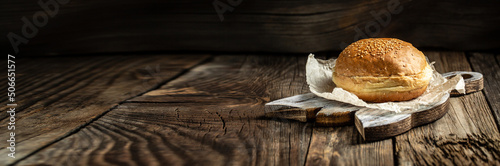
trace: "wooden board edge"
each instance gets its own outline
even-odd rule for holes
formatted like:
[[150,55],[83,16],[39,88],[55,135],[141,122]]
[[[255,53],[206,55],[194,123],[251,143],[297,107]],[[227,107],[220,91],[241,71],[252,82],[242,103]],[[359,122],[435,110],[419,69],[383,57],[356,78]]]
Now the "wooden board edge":
[[354,121],[354,119],[355,111],[348,111],[344,112],[336,112],[329,115],[319,112],[316,116],[316,125],[321,126],[340,126],[353,125]]
[[412,126],[412,122],[411,115],[406,118],[395,123],[372,127],[364,127],[362,122],[356,116],[356,124],[355,124],[358,131],[361,135],[365,141],[376,141],[384,139],[398,135],[406,132],[413,128]]
[[441,118],[448,112],[449,106],[449,98],[447,98],[445,102],[426,110],[418,112],[412,113],[406,118],[393,123],[381,125],[379,126],[365,127],[362,121],[355,114],[354,118],[355,118],[354,122],[357,129],[365,141],[375,141],[399,135],[404,133],[408,131],[413,128],[426,124],[433,122]]
[[411,115],[412,119],[412,127],[416,127],[433,122],[440,119],[448,112],[450,103],[449,98],[445,101],[445,102],[430,109],[419,112],[414,113]]

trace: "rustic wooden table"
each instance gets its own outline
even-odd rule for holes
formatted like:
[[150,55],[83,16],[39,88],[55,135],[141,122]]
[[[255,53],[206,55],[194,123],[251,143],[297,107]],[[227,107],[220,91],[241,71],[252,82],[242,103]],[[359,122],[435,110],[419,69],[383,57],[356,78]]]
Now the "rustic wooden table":
[[[439,72],[460,71],[476,71],[484,74],[484,91],[451,98],[449,111],[443,118],[433,123],[418,127],[396,137],[374,142],[364,142],[353,126],[337,127],[320,127],[311,122],[305,123],[289,120],[264,118],[264,103],[277,99],[309,92],[305,79],[305,65],[307,54],[287,55],[144,55],[112,55],[48,57],[26,57],[17,59],[17,74],[16,155],[15,159],[6,156],[9,151],[3,146],[0,150],[0,163],[23,165],[41,164],[46,165],[234,165],[403,165],[411,164],[424,165],[439,165],[500,164],[500,136],[498,128],[500,113],[500,54],[465,52],[425,51]],[[8,113],[2,112],[1,117],[0,140],[8,140],[7,124],[9,120]],[[316,54],[322,58],[333,58],[339,52]],[[2,95],[2,111],[6,111],[7,95]],[[2,77],[2,87],[6,90],[6,79]]]

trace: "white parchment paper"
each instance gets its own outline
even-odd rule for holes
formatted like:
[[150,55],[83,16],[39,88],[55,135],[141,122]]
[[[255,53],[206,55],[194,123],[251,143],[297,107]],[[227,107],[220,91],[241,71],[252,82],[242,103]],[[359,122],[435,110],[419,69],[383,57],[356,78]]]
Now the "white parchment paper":
[[440,101],[445,95],[449,95],[450,91],[454,89],[463,94],[465,93],[465,84],[463,78],[459,75],[456,76],[450,79],[445,78],[435,70],[432,64],[430,64],[433,70],[433,74],[427,89],[420,97],[409,101],[376,103],[368,103],[360,99],[354,94],[340,88],[336,87],[332,80],[333,67],[335,66],[335,59],[323,60],[315,58],[313,54],[310,54],[306,64],[306,79],[311,92],[320,97],[330,100],[351,104],[356,106],[387,110],[397,112],[416,110],[434,105]]

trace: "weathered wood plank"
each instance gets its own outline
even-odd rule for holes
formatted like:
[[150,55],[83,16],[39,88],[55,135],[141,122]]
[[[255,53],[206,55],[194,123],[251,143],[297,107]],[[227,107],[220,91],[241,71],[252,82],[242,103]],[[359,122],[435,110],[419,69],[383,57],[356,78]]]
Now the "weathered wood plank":
[[[396,37],[410,42],[419,47],[443,47],[453,49],[495,49],[499,47],[497,30],[500,26],[499,1],[485,1],[475,2],[446,0],[442,1],[417,1],[403,0],[383,1],[357,0],[353,1],[337,0],[294,1],[268,0],[245,1],[220,14],[225,18],[222,23],[213,5],[214,2],[229,3],[223,0],[211,1],[134,1],[112,0],[106,1],[88,0],[86,1],[71,1],[67,4],[59,6],[59,10],[54,17],[49,17],[47,24],[39,28],[36,37],[28,38],[29,43],[19,45],[21,55],[80,54],[84,53],[174,50],[250,51],[285,52],[299,52],[306,53],[327,50],[341,50],[343,43],[348,44],[361,37]],[[20,19],[25,17],[32,22],[34,12],[43,11],[37,2],[25,0],[15,2],[9,1],[0,2],[0,31],[4,37],[10,32],[21,35],[24,22]],[[0,43],[2,50],[12,50],[11,45],[6,37]]]
[[[395,150],[396,162],[402,165],[467,165],[471,164],[486,165],[496,165],[500,164],[498,160],[500,156],[500,138],[497,127],[490,109],[483,94],[477,92],[463,96],[450,98],[450,109],[446,115],[436,122],[413,129],[406,133],[399,136],[395,137]],[[431,61],[436,61],[435,67],[439,73],[454,71],[472,71],[463,52],[425,52]]]
[[[276,118],[272,119],[264,118],[264,103],[276,99],[308,92],[308,87],[305,81],[305,64],[307,55],[297,56],[216,56],[212,62],[201,65],[158,89],[132,99],[118,107],[80,131],[50,146],[20,163],[27,164],[47,163],[57,165],[62,164],[72,157],[80,156],[82,164],[100,165],[130,163],[141,165],[176,165],[180,164],[227,165],[304,165],[310,140],[312,124]],[[71,151],[66,149],[77,149]]]
[[313,134],[311,138],[311,143],[308,154],[306,164],[311,166],[320,165],[393,165],[394,162],[393,157],[393,151],[392,142],[390,139],[374,142],[365,142],[354,126],[345,126],[343,127],[317,127],[313,128]]
[[500,62],[500,55],[489,54],[477,53],[473,53],[469,57],[471,64],[472,68],[476,71],[483,73],[484,83],[484,93],[489,104],[496,118],[497,124],[500,124]]
[[[0,163],[9,164],[21,159],[47,145],[70,134],[128,98],[135,96],[154,88],[185,70],[199,63],[209,56],[171,55],[150,55],[148,56],[91,56],[32,58],[19,59],[16,64],[18,69],[16,79],[19,84],[17,92],[18,105],[16,115],[16,158],[4,157],[0,158]],[[9,131],[6,126],[9,120],[5,111],[1,114],[0,129],[0,139],[7,140]],[[0,150],[0,156],[7,156],[8,150],[4,148]],[[8,109],[2,104],[2,111]]]
[[259,115],[255,113],[262,109],[262,103],[252,103],[244,104],[236,102],[231,104],[227,103],[223,106],[212,106],[202,105],[196,106],[192,103],[181,104],[175,103],[125,103],[82,130],[75,134],[49,147],[20,163],[21,165],[38,164],[50,164],[57,165],[69,162],[71,158],[79,158],[77,165],[103,165],[127,163],[137,165],[283,165],[302,165],[311,131],[307,125],[299,122],[284,121],[278,120],[258,119]]
[[212,102],[212,104],[217,104],[233,98],[240,98],[248,100],[260,100],[269,101],[309,92],[309,88],[305,80],[305,65],[307,54],[303,54],[303,56],[271,56],[219,56],[215,57],[213,62],[195,68],[184,76],[178,78],[156,90],[147,93],[143,95],[129,100],[132,102],[186,102],[197,101]]

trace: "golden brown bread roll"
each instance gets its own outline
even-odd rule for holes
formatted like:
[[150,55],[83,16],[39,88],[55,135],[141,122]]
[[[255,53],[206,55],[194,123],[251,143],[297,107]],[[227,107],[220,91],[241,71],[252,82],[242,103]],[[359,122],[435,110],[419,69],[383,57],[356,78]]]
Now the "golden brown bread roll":
[[432,76],[432,70],[428,64],[423,53],[409,43],[398,39],[388,38],[370,38],[354,42],[343,50],[336,61],[333,73],[333,81],[336,86],[355,94],[361,99],[368,102],[404,101],[413,99],[424,93]]

